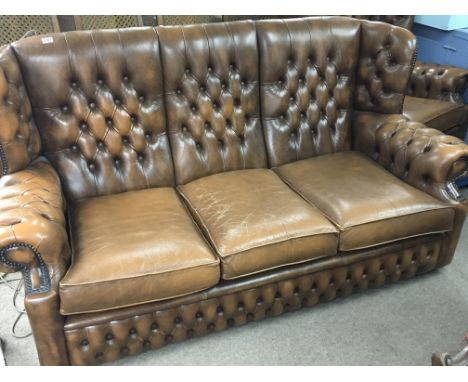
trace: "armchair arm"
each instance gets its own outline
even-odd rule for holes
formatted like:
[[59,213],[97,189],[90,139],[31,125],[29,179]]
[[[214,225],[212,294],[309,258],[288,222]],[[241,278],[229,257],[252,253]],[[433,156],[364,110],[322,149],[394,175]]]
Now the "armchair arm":
[[51,287],[51,280],[55,278],[55,274],[63,272],[69,260],[70,253],[65,224],[64,212],[65,204],[60,185],[60,181],[54,169],[44,158],[38,158],[25,169],[4,177],[0,179],[0,271],[22,271],[25,282],[26,294],[35,294],[49,291]]
[[409,121],[402,116],[396,115],[382,115],[358,112],[354,114],[353,127],[355,134],[354,148],[368,155],[393,174],[415,187],[443,201],[458,204],[463,198],[458,192],[454,181],[458,178],[467,174],[468,162],[468,145],[459,139],[445,134],[436,129],[428,128],[421,123]]
[[468,85],[468,70],[446,65],[430,64],[421,62],[417,62],[414,68],[408,83],[407,91],[407,95],[423,98],[437,99],[450,102],[459,103],[464,103],[463,97],[463,93],[466,89]]

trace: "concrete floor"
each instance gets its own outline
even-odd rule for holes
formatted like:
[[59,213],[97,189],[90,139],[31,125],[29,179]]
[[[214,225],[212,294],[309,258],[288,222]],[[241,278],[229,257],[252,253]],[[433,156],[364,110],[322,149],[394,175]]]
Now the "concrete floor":
[[[461,342],[468,327],[468,224],[466,224],[452,264],[435,272],[393,285],[280,316],[208,336],[191,340],[117,361],[111,365],[430,365],[431,352],[456,350]],[[11,303],[12,291],[0,284],[0,337],[4,340],[6,361],[10,365],[38,365],[33,338],[16,339],[11,336],[10,329],[16,315]],[[23,319],[18,328],[24,332],[28,328],[27,319]]]

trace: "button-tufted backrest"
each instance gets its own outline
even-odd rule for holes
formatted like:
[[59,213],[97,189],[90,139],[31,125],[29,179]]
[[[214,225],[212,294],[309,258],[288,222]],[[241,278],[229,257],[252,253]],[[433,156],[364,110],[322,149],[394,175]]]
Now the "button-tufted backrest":
[[69,32],[45,38],[41,36],[29,38],[14,44],[14,48],[21,66],[36,120],[42,139],[44,154],[57,169],[68,197],[72,200],[151,187],[174,185],[172,161],[166,131],[161,67],[157,34],[153,28],[137,28],[135,29]]
[[386,23],[361,20],[361,44],[357,80],[357,84],[355,100],[355,109],[387,114],[401,114],[407,85],[415,62],[416,40],[413,34],[408,30]]
[[260,73],[262,117],[266,143],[270,164],[274,166],[318,155],[350,149],[350,127],[352,103],[356,69],[359,51],[360,31],[360,21],[348,18],[332,17],[263,21],[257,23],[260,54]]
[[177,184],[183,184],[203,176],[231,170],[266,167],[267,161],[260,121],[258,71],[258,56],[255,26],[250,20],[240,22],[204,24],[181,27],[159,27],[160,46],[163,64],[168,127],[174,161]]
[[15,172],[24,168],[34,159],[38,156],[41,149],[41,141],[32,116],[31,106],[26,92],[18,63],[10,46],[4,46],[0,48],[0,176]]

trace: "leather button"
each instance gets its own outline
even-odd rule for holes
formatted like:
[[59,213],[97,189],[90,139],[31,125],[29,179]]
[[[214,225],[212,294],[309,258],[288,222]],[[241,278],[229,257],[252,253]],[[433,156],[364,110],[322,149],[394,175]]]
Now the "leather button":
[[222,306],[218,306],[216,310],[216,311],[218,315],[222,315],[224,311],[224,308]]
[[98,79],[97,82],[99,85],[103,85],[104,83],[105,82],[101,79]]
[[[183,125],[181,128],[184,133],[186,133],[188,131],[187,126]],[[206,123],[205,126],[206,128]]]
[[129,143],[129,139],[128,137],[124,137],[123,136],[122,141],[124,145],[128,145]]
[[241,82],[241,86],[244,87],[246,83],[245,82],[243,79]]
[[177,325],[181,323],[182,321],[183,320],[179,317],[177,317],[174,319],[174,323]]
[[92,171],[95,170],[95,164],[91,162],[91,163],[88,164],[88,168]]
[[208,66],[207,69],[208,72],[212,72],[213,70],[211,66]]
[[138,119],[137,118],[135,115],[132,115],[130,118],[131,122],[134,124],[136,123]]
[[122,348],[121,347],[120,352],[121,354],[125,355],[129,353],[129,348],[126,346]]
[[119,98],[115,98],[114,101],[115,105],[120,106],[121,104],[121,100]]
[[95,109],[96,107],[96,103],[94,102],[90,102],[89,105],[90,109]]
[[204,126],[206,130],[210,130],[211,128],[211,126],[209,122],[205,122]]
[[214,330],[215,326],[215,325],[214,323],[210,323],[209,325],[208,323],[207,330],[210,331]]
[[141,154],[140,153],[137,157],[138,161],[141,162],[144,160],[144,156]]
[[145,135],[146,140],[150,140],[152,136],[151,132],[146,132]]
[[67,113],[69,111],[69,107],[67,105],[63,105],[65,106],[61,106],[63,107],[61,108],[63,113]]
[[187,67],[185,70],[185,72],[187,75],[191,73],[191,69]]
[[129,335],[135,335],[136,333],[136,329],[135,328],[131,328],[129,331]]
[[216,101],[214,104],[213,102],[213,108],[214,110],[218,110],[219,109],[219,105]]
[[78,85],[76,81],[72,81],[74,82],[71,82],[71,86],[74,90],[75,89],[79,86]]
[[106,124],[108,127],[112,127],[113,126],[113,122],[111,118],[106,118]]
[[97,140],[97,146],[100,150],[101,149],[105,146],[104,145],[103,141],[99,140],[98,142]]
[[173,341],[173,336],[170,334],[169,334],[165,336],[165,340],[168,344],[169,343]]
[[225,122],[226,125],[228,129],[232,128],[232,123],[230,119],[226,119]]
[[149,348],[151,346],[151,342],[148,340],[144,340],[143,343],[143,347],[145,348]]
[[223,147],[224,146],[224,142],[222,140],[218,140],[218,145],[219,147]]
[[197,150],[199,150],[199,152],[202,148],[201,144],[200,143],[196,143],[196,145],[195,145]]
[[221,87],[223,90],[226,89],[227,86],[225,82],[222,82],[221,85]]
[[291,134],[290,135],[292,139],[295,139],[296,137],[296,133],[295,132],[291,132]]
[[206,90],[205,86],[201,85],[199,88],[199,89],[201,92],[205,92]]
[[306,113],[302,112],[300,115],[302,119],[306,119],[307,116]]
[[202,311],[201,313],[200,311],[196,313],[195,317],[198,319],[202,319],[203,317]]
[[114,164],[118,166],[119,164],[120,166],[120,159],[119,158],[115,158],[114,160]]
[[79,129],[83,131],[87,130],[88,126],[85,122],[81,122],[79,127],[81,128]]
[[81,346],[84,347],[88,346],[89,345],[89,341],[85,339],[81,341]]
[[285,115],[283,114],[282,114],[279,116],[280,120],[284,120],[285,119]]
[[152,323],[150,328],[151,328],[152,331],[154,331],[158,330],[159,327],[157,323]]
[[256,300],[256,304],[260,306],[261,304],[262,306],[263,300],[263,299],[260,295]]
[[294,96],[290,96],[289,100],[292,104],[295,100],[295,97]]
[[71,150],[74,152],[77,152],[78,150],[78,146],[75,144],[71,146]]
[[124,82],[129,82],[129,77],[128,76],[124,76],[123,79]]
[[237,69],[235,64],[233,63],[232,62],[229,66],[230,69],[232,70],[236,70]]
[[235,98],[234,101],[234,105],[237,107],[241,106],[240,105],[240,100],[239,98]]
[[275,294],[275,298],[277,299],[281,298],[281,293],[280,292],[276,292]]
[[239,302],[237,305],[238,312],[239,311],[243,311],[244,309],[244,304],[243,302]]
[[110,341],[114,338],[112,334],[111,333],[107,333],[109,334],[106,334],[106,340],[109,341]]
[[197,110],[197,107],[194,105],[191,106],[191,110],[194,114]]
[[140,95],[139,98],[138,97],[140,103],[143,103],[145,100],[145,96],[144,95]]

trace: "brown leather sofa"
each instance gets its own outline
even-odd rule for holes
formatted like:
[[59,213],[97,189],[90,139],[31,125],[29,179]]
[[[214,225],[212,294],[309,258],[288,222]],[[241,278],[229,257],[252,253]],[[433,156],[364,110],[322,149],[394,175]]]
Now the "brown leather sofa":
[[22,271],[27,284],[25,303],[42,365],[96,364],[243,324],[404,279],[445,266],[452,260],[466,212],[466,204],[453,182],[466,172],[468,148],[461,140],[407,119],[401,114],[405,91],[414,63],[415,37],[407,30],[387,24],[340,17],[321,17],[289,20],[247,21],[187,26],[75,32],[34,37],[3,47],[0,53],[0,148],[2,177],[0,181],[0,269]]

